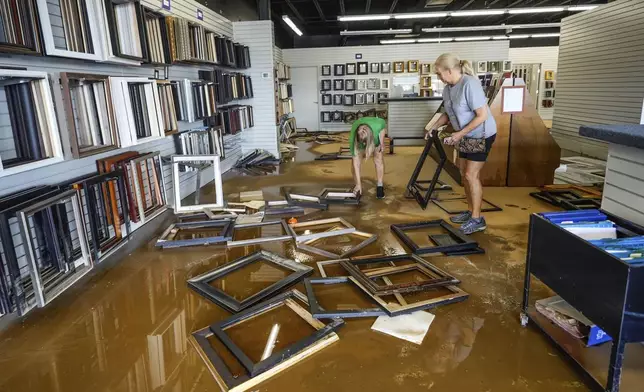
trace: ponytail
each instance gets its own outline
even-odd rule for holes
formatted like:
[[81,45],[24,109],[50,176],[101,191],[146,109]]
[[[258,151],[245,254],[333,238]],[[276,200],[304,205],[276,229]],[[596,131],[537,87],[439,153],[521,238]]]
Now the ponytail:
[[458,69],[461,73],[466,74],[471,76],[475,76],[475,74],[471,62],[467,60],[460,60],[455,54],[449,53],[445,53],[438,57],[436,61],[436,65],[444,69]]
[[467,60],[461,60],[460,63],[461,71],[464,75],[465,74],[472,76],[475,76],[473,68],[471,62]]

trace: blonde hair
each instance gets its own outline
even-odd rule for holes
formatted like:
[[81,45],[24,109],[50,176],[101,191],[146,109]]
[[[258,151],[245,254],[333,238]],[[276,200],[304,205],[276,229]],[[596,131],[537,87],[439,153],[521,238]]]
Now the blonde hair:
[[475,75],[472,65],[468,60],[461,60],[457,55],[450,53],[444,53],[437,58],[435,64],[437,66],[447,70],[458,69],[461,73],[473,76]]
[[[365,124],[361,124],[358,128],[355,133],[355,137],[354,144],[358,146],[358,151],[363,154],[365,160],[373,156],[375,149],[375,143],[374,139],[373,132],[370,126]],[[359,132],[362,127],[366,128],[367,132],[366,140],[360,140]],[[360,147],[363,143],[365,147],[364,150]]]

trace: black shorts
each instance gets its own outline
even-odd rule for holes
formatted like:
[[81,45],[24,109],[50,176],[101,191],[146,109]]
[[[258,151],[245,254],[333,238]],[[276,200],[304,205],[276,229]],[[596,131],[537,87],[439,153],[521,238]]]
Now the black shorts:
[[496,138],[496,134],[485,139],[485,152],[471,153],[465,153],[459,151],[459,158],[471,161],[485,162],[494,142]]

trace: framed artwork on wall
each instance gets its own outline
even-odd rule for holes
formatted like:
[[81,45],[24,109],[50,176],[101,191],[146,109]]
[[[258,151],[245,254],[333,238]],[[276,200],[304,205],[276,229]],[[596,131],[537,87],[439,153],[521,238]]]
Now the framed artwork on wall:
[[333,82],[333,90],[336,91],[340,90],[344,90],[344,80],[342,79],[334,79]]
[[331,76],[331,66],[329,65],[322,65],[321,68],[321,75],[324,76]]
[[358,105],[363,105],[365,102],[365,94],[363,93],[359,93],[355,94],[355,104]]
[[343,103],[343,95],[341,94],[334,94],[333,97],[333,104],[336,105],[342,105]]
[[344,76],[345,74],[345,65],[343,64],[335,64],[334,67],[334,76]]
[[356,73],[356,63],[347,63],[346,66],[346,75],[355,75]]
[[421,74],[424,75],[430,75],[432,72],[432,63],[422,63],[421,66]]
[[356,80],[354,79],[346,79],[345,82],[345,90],[348,91],[352,91],[356,90]]
[[379,73],[380,71],[380,63],[376,63],[378,62],[374,63],[371,63],[370,66],[370,72],[373,73]]
[[321,91],[327,91],[331,90],[331,80],[329,79],[323,79],[325,80],[321,80]]
[[413,73],[420,71],[419,70],[419,61],[417,60],[411,60],[407,62],[407,68],[408,72]]
[[358,79],[358,81],[357,90],[362,91],[368,90],[367,89],[367,80],[365,79]]
[[396,73],[402,73],[405,71],[404,62],[402,61],[397,61],[393,63],[393,72]]
[[390,73],[391,71],[391,63],[389,62],[381,62],[380,68],[380,72],[383,73]]
[[367,75],[369,70],[368,69],[368,62],[358,62],[357,65],[358,69],[357,70],[357,74],[360,75]]

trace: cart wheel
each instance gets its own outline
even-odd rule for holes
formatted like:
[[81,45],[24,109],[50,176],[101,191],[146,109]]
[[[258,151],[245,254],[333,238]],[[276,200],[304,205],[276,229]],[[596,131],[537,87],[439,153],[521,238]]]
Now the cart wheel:
[[527,314],[525,312],[521,312],[520,315],[520,322],[522,327],[526,327],[528,324],[529,319],[528,318]]

